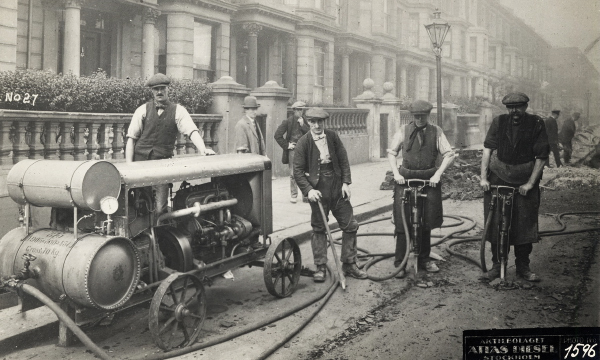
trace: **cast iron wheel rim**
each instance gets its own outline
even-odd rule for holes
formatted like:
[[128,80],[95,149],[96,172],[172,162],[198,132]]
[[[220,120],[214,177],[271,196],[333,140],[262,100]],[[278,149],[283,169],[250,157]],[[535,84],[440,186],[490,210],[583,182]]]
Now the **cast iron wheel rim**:
[[206,316],[206,297],[204,288],[200,280],[194,275],[175,273],[163,281],[154,294],[149,313],[149,329],[157,346],[166,351],[176,348],[188,346],[194,343],[198,337]]
[[271,244],[265,256],[263,272],[266,287],[270,294],[277,297],[282,298],[290,296],[295,289],[299,281],[301,269],[301,255],[299,247],[293,238],[286,238],[276,243]]

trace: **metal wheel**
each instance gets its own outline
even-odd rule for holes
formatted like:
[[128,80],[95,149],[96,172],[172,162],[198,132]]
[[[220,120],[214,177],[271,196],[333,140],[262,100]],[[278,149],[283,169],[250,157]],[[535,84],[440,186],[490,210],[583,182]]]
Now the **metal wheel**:
[[271,244],[265,256],[263,274],[266,287],[271,295],[282,298],[290,296],[293,292],[299,281],[301,268],[301,255],[299,247],[293,238],[286,238],[276,243]]
[[156,344],[163,350],[170,350],[174,348],[187,346],[193,344],[197,339],[206,316],[206,297],[204,288],[200,280],[196,276],[176,273],[171,275],[162,282],[155,293],[150,307],[149,318],[149,329]]

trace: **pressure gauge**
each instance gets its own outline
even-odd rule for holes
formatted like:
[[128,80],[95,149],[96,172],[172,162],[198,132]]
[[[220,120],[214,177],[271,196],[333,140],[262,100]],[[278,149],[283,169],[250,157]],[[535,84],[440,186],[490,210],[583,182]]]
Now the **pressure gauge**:
[[100,204],[102,212],[108,215],[112,215],[113,214],[117,211],[119,206],[117,198],[110,196],[106,196],[100,200]]

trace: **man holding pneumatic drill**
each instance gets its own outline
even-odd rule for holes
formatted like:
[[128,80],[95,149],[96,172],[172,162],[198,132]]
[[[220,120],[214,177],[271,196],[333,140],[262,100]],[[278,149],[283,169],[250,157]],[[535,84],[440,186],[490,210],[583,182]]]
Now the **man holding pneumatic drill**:
[[[524,93],[510,93],[503,98],[502,102],[509,112],[494,118],[486,135],[481,166],[481,186],[484,191],[484,209],[486,220],[489,215],[489,206],[492,196],[491,185],[511,186],[518,189],[518,193],[514,197],[509,238],[509,245],[514,245],[516,271],[517,275],[528,281],[540,281],[539,277],[529,269],[529,256],[535,243],[539,241],[538,228],[538,212],[540,201],[539,183],[549,151],[548,139],[544,122],[540,117],[526,113],[529,99]],[[486,238],[492,243],[492,269],[486,274],[489,281],[500,277],[501,268],[497,246],[499,216],[493,216]]]

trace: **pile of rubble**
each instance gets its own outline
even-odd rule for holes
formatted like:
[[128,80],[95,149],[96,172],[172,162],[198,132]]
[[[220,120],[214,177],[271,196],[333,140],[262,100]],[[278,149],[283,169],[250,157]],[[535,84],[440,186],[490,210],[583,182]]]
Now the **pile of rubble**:
[[542,184],[546,187],[552,190],[559,190],[568,189],[573,190],[587,188],[598,188],[600,185],[600,170],[586,166],[577,167],[565,166],[567,167],[553,168],[546,168],[543,175]]
[[[457,156],[450,168],[446,170],[442,177],[442,183],[443,199],[468,200],[483,198],[483,193],[479,184],[481,179],[479,175],[481,163],[482,151],[478,150],[456,150]],[[380,187],[381,190],[392,190],[394,186],[393,172],[389,171],[386,174],[385,180]]]

